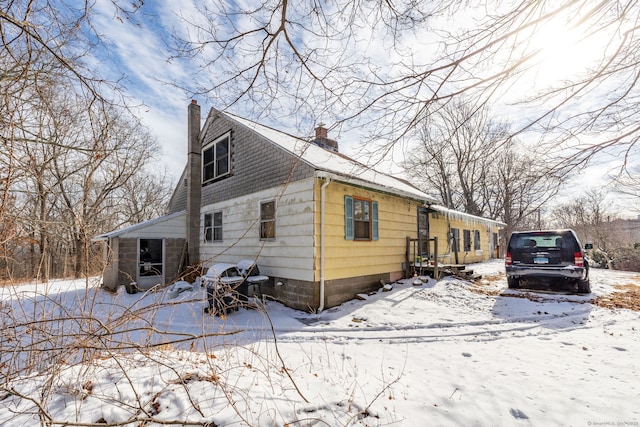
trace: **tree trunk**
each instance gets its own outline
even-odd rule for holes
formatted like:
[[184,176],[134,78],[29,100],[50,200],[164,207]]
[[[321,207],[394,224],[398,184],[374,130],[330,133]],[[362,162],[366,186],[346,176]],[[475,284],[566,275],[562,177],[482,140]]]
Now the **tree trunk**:
[[80,278],[86,276],[87,266],[87,239],[84,233],[80,233],[75,240],[75,249],[76,255],[74,273],[74,278]]

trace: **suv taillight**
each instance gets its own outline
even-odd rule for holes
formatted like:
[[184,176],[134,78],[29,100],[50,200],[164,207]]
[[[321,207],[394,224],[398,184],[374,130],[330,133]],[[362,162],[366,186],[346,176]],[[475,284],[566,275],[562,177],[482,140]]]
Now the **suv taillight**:
[[584,265],[584,260],[582,252],[575,252],[574,255],[574,265],[578,267],[583,267]]
[[505,259],[505,264],[509,266],[513,265],[512,264],[512,257],[510,253],[507,253]]

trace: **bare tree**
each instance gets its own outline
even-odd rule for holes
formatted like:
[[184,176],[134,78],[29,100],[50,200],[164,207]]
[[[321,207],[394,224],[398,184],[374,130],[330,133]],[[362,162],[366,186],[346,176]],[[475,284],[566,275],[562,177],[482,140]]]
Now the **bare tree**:
[[[116,210],[119,220],[116,226],[120,226],[138,223],[166,214],[166,207],[170,198],[175,185],[168,177],[169,175],[165,172],[154,170],[154,166],[153,162],[148,162],[145,167],[137,170],[135,174],[129,177],[124,184],[117,192],[112,203],[120,208]],[[123,204],[123,199],[128,202]]]
[[406,164],[407,171],[414,177],[424,182],[426,188],[437,188],[443,201],[449,208],[458,209],[473,215],[489,214],[490,195],[486,192],[489,188],[488,180],[491,166],[494,161],[494,153],[506,141],[506,128],[488,119],[488,110],[483,107],[476,108],[465,101],[449,103],[425,117],[424,124],[419,133],[419,142],[415,150],[410,150]]
[[[162,210],[169,183],[158,173],[147,173],[147,180],[155,184],[157,197],[140,198],[141,192],[151,193],[151,185],[135,194],[127,187],[140,186],[140,182],[144,165],[153,161],[158,152],[158,146],[123,103],[118,84],[104,80],[93,65],[93,50],[104,41],[93,27],[94,3],[61,0],[55,3],[17,0],[5,4],[0,11],[0,103],[0,154],[2,202],[1,208],[3,255],[9,275],[17,272],[9,266],[29,265],[19,273],[46,279],[55,264],[63,267],[54,274],[66,274],[69,261],[75,259],[70,271],[80,274],[89,272],[90,239],[94,234],[153,215]],[[123,3],[112,0],[114,16],[118,20],[133,19],[142,2]],[[140,204],[133,210],[126,206],[128,199]]]
[[538,157],[515,139],[511,138],[506,124],[490,119],[487,106],[475,107],[471,101],[453,101],[427,116],[417,138],[419,142],[407,153],[406,172],[427,191],[435,189],[446,206],[474,215],[496,218],[507,224],[505,235],[522,226],[556,194],[562,179],[549,171],[545,157]]
[[635,210],[640,211],[640,169],[637,165],[629,168],[621,173],[617,174],[615,177],[613,189],[618,193],[626,197],[626,201],[630,204],[630,207],[635,208]]
[[[199,15],[183,15],[189,32],[177,34],[176,55],[193,59],[211,80],[200,74],[198,91],[210,95],[225,106],[250,100],[258,114],[280,114],[288,108],[305,117],[369,128],[368,142],[374,137],[387,144],[377,154],[384,157],[391,146],[417,126],[433,105],[465,94],[470,98],[503,103],[508,98],[512,110],[526,100],[513,133],[522,134],[538,131],[539,145],[555,155],[561,173],[584,164],[604,150],[631,157],[640,136],[637,77],[640,73],[640,62],[636,54],[640,49],[640,5],[633,0],[591,2],[584,0],[502,2],[485,0],[467,2],[353,1],[291,3],[286,0],[264,0],[253,8],[217,0],[198,5]],[[535,71],[544,65],[546,48],[559,45],[569,38],[561,35],[541,46],[540,37],[559,27],[576,36],[574,45],[565,46],[565,57],[583,45],[595,56],[576,73],[536,87],[532,83]],[[517,98],[517,84],[523,89]]]
[[117,200],[115,205],[113,196],[124,188],[128,181],[137,175],[146,163],[154,160],[158,154],[158,144],[141,125],[114,111],[107,111],[105,115],[88,118],[89,127],[72,142],[74,148],[53,159],[55,174],[59,181],[56,187],[60,195],[62,209],[71,220],[70,224],[76,261],[75,272],[77,277],[86,273],[90,241],[93,236],[113,227],[115,220],[128,210],[120,207],[126,203],[126,199]]
[[602,189],[591,189],[583,196],[577,197],[568,203],[562,204],[553,210],[553,219],[555,226],[574,229],[582,240],[590,242],[603,251],[607,252],[621,246],[625,243],[617,220],[617,214],[607,209],[606,194]]

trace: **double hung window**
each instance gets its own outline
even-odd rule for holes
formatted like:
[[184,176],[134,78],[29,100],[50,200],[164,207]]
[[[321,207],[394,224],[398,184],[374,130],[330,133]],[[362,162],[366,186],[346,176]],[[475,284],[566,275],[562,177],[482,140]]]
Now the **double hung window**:
[[349,196],[345,196],[345,239],[350,240],[369,241],[374,240],[378,240],[379,236],[378,225],[378,202],[367,199]]
[[205,146],[202,151],[202,180],[203,184],[210,182],[227,175],[230,173],[230,133],[228,133],[223,136],[215,140],[211,143]]
[[275,215],[276,211],[276,204],[274,200],[270,200],[272,201],[261,202],[260,207],[260,240],[271,240],[276,238],[276,219]]
[[222,241],[222,212],[209,213],[204,215],[204,242],[209,242]]
[[463,237],[464,251],[467,252],[471,251],[471,231],[469,230],[463,230]]

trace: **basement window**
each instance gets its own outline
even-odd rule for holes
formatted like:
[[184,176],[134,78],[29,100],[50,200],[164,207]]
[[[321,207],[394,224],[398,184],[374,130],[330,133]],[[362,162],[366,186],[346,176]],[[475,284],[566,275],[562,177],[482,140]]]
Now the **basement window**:
[[204,147],[202,151],[202,182],[203,184],[211,182],[219,178],[229,175],[230,171],[230,131],[228,133],[218,138]]

